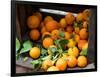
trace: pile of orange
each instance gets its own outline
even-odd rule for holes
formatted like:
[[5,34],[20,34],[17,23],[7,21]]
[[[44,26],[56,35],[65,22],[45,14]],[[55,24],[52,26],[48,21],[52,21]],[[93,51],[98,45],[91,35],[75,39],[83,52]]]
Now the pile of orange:
[[[60,34],[59,36],[60,31],[63,31],[64,35],[64,39],[68,40],[68,43],[66,44],[67,48],[66,47],[67,54],[63,54],[66,56],[62,56],[56,60],[54,64],[52,60],[47,60],[43,61],[42,66],[41,65],[42,69],[43,69],[47,71],[63,71],[67,69],[68,68],[73,68],[77,66],[81,67],[85,67],[88,63],[87,57],[85,56],[81,56],[80,53],[82,50],[82,49],[88,42],[89,35],[88,30],[88,25],[89,13],[90,13],[88,9],[87,9],[82,12],[77,14],[77,16],[74,16],[74,14],[70,12],[67,13],[64,18],[62,18],[58,21],[56,21],[53,17],[49,16],[46,16],[43,20],[42,15],[40,12],[33,13],[33,15],[28,17],[27,22],[27,24],[30,30],[29,35],[31,40],[36,41],[40,40],[41,39],[42,39],[41,43],[43,47],[44,48],[48,50],[49,47],[53,45],[55,46],[54,44],[54,40],[61,39]],[[34,59],[39,58],[41,50],[37,47],[33,48],[32,50],[31,48],[29,55],[30,53],[30,57],[32,57]],[[50,55],[49,53],[48,55]]]

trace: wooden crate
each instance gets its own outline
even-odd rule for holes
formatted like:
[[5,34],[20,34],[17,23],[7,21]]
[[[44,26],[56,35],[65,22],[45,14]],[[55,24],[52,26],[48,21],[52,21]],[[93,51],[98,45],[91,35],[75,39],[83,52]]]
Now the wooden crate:
[[[88,57],[89,65],[85,68],[82,69],[95,69],[95,64],[96,66],[95,60],[96,62],[96,56],[95,56],[97,51],[95,51],[96,49],[96,26],[97,26],[96,23],[96,10],[93,6],[77,5],[64,4],[60,4],[46,3],[37,3],[39,2],[35,3],[36,2],[26,3],[27,2],[23,3],[19,3],[19,1],[16,5],[16,33],[18,38],[20,39],[21,43],[22,43],[24,38],[22,37],[26,36],[24,35],[28,33],[29,29],[27,26],[27,20],[28,16],[32,15],[34,13],[32,12],[38,11],[42,13],[43,14],[43,18],[48,15],[52,16],[53,17],[54,17],[58,22],[60,18],[65,16],[62,15],[54,14],[40,11],[40,8],[48,9],[52,9],[64,11],[69,12],[77,13],[81,12],[85,9],[89,9],[91,10],[91,14],[89,24],[89,40]],[[26,62],[28,62],[32,59],[30,57],[29,61],[25,62],[21,62],[23,61],[21,59],[17,61],[16,62],[17,68],[24,67],[29,69],[27,70],[33,71],[32,69],[32,65],[31,65],[28,63]],[[70,70],[77,70],[81,68],[76,68],[74,69],[67,69]],[[23,73],[25,72],[24,70]]]

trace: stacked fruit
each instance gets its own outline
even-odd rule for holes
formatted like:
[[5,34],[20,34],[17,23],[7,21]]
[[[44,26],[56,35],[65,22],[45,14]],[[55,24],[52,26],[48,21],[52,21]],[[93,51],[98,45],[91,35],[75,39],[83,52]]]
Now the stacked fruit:
[[[68,68],[73,68],[77,66],[80,67],[85,67],[88,63],[87,57],[88,41],[89,36],[88,29],[88,24],[90,12],[88,9],[87,9],[82,12],[77,14],[77,16],[74,16],[74,14],[70,12],[67,13],[65,17],[62,18],[58,21],[56,21],[53,17],[49,16],[46,16],[43,20],[42,18],[42,14],[39,12],[33,13],[33,15],[28,17],[27,24],[30,29],[29,35],[31,40],[36,41],[41,40],[41,47],[35,46],[34,45],[32,49],[31,48],[29,54],[32,59],[33,57],[33,62],[30,63],[34,64],[34,61],[38,60],[37,61],[37,65],[39,62],[40,67],[46,71],[63,71],[67,69]],[[42,56],[44,52],[45,54],[44,58],[43,55],[41,58],[41,54]],[[45,51],[42,50],[44,49]]]

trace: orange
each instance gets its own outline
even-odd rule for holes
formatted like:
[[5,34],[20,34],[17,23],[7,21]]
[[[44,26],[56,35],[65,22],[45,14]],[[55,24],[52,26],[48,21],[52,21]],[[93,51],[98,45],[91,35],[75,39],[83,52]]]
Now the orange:
[[52,66],[48,68],[47,71],[59,71],[59,70],[56,66]]
[[85,40],[79,40],[78,43],[78,48],[81,49],[82,49],[82,47],[88,42]]
[[54,18],[50,16],[46,16],[44,20],[45,25],[48,21],[54,20],[52,19]]
[[67,61],[69,55],[67,54],[69,53],[63,53],[61,58],[66,61]]
[[79,34],[80,28],[79,27],[75,27],[74,30],[75,33],[78,34]]
[[66,70],[67,66],[67,61],[62,58],[59,58],[56,63],[56,67],[60,68],[58,69],[62,71]]
[[66,21],[66,22],[68,25],[72,25],[75,19],[74,15],[73,14],[69,12],[65,17]]
[[79,33],[81,39],[84,40],[88,38],[88,33],[86,28],[82,28]]
[[83,17],[84,21],[88,21],[90,15],[90,11],[91,10],[87,9],[83,11]]
[[33,13],[33,15],[38,16],[41,22],[42,18],[42,14],[39,12],[35,12],[37,13]]
[[77,47],[71,47],[73,48],[69,48],[68,51],[68,55],[77,57],[79,55],[79,51]]
[[72,47],[74,47],[76,44],[76,42],[72,39],[67,40],[69,41],[67,45],[69,48]]
[[47,31],[51,32],[52,31],[56,29],[58,29],[58,23],[54,20],[50,21],[49,20],[46,24],[46,27]]
[[79,39],[80,41],[80,36],[77,34],[75,34],[74,38],[77,43],[78,43]]
[[78,62],[78,66],[81,67],[85,67],[87,64],[87,58],[84,56],[79,56],[77,60]]
[[41,29],[41,34],[45,33],[46,31],[47,33],[46,27],[44,25]]
[[88,41],[87,44],[86,42],[82,48],[83,50],[88,48]]
[[38,58],[40,55],[40,49],[38,47],[34,47],[30,50],[29,54],[31,58],[32,57],[34,59]]
[[30,31],[30,35],[29,33],[31,39],[34,40],[38,40],[40,36],[40,34],[38,30],[36,29],[34,29]]
[[70,39],[71,35],[69,32],[65,32],[65,39],[68,39],[66,40]]
[[42,69],[46,70],[51,66],[53,65],[52,60],[48,59],[47,59],[43,61],[42,65]]
[[51,32],[52,38],[53,39],[55,40],[56,39],[59,37],[59,30],[56,29]]
[[77,13],[76,20],[78,22],[83,21],[83,15],[84,14],[80,13],[78,15]]
[[68,56],[67,63],[68,63],[68,67],[71,67],[72,68],[76,66],[77,64],[77,60],[75,56]]
[[49,37],[45,38],[44,37],[43,43],[42,43],[44,48],[47,48],[51,46],[52,44],[53,46],[53,39],[52,39]]
[[70,33],[74,32],[73,31],[73,27],[71,26],[67,26],[66,31]]
[[62,18],[59,23],[60,23],[60,26],[61,28],[65,28],[67,25],[65,18]]
[[40,23],[40,20],[38,16],[36,16],[32,15],[34,16],[29,16],[27,20],[27,24],[30,29],[38,28]]

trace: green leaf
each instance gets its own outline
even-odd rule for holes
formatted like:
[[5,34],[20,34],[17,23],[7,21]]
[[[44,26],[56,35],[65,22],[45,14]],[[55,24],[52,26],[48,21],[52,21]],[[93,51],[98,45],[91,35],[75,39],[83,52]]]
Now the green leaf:
[[25,41],[23,44],[23,47],[20,52],[20,54],[28,52],[32,47],[32,45],[31,41],[27,40],[29,41]]
[[62,49],[62,50],[65,49],[65,45],[67,45],[68,41],[69,40],[63,39],[62,38],[59,42]]
[[49,50],[53,53],[57,52],[57,48],[55,47],[49,47]]
[[39,59],[38,60],[34,60],[29,63],[32,64],[33,68],[34,69],[41,66],[42,61]]
[[59,48],[57,49],[62,49],[62,48],[59,42],[61,40],[54,40],[55,45]]
[[20,46],[21,46],[19,41],[17,37],[16,40],[16,51],[17,53],[20,48]]
[[67,44],[68,42],[69,41],[65,39],[61,39],[59,42],[61,43],[59,44]]
[[64,47],[68,42],[69,41],[65,39],[61,39],[59,40],[55,40],[54,42],[55,44],[58,48],[59,49],[62,51],[63,51]]
[[80,55],[85,56],[87,56],[88,49],[85,49],[81,51],[80,54]]
[[63,31],[59,31],[59,36],[63,38],[65,37],[65,33]]
[[41,51],[41,58],[47,56],[48,54],[46,49],[42,48]]
[[51,59],[51,57],[53,56],[49,55],[47,56],[46,56],[40,59],[42,60],[42,61],[47,59]]
[[54,56],[52,56],[52,60],[54,60],[58,59],[59,53],[58,53]]

